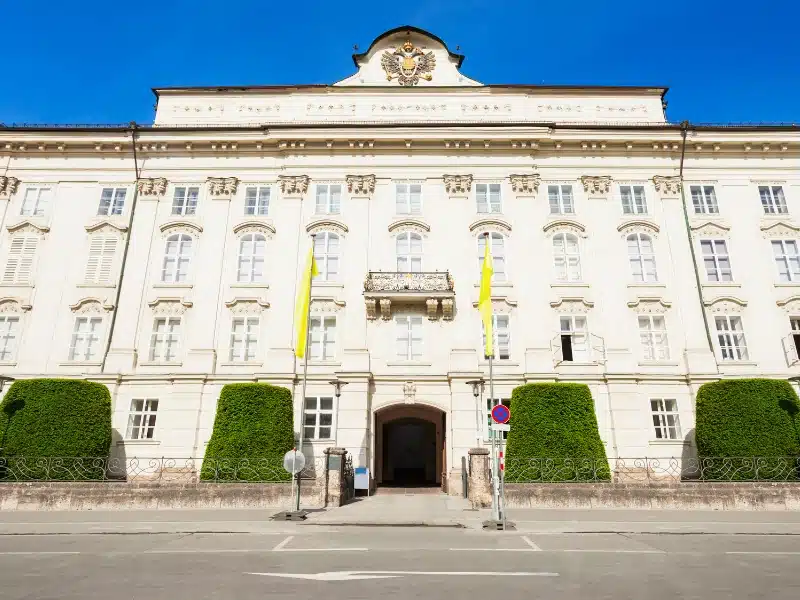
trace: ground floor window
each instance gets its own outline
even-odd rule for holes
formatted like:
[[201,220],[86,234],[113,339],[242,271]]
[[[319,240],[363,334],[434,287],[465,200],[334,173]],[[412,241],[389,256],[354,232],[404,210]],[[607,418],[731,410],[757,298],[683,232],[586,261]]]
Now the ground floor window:
[[303,422],[304,432],[304,438],[310,440],[321,440],[332,439],[333,415],[333,397],[306,397],[305,401]]
[[681,432],[676,399],[650,399],[653,424],[655,429],[655,439],[673,440],[677,440],[681,439]]
[[126,438],[129,440],[138,440],[153,439],[156,422],[156,417],[159,401],[158,399],[134,399],[131,401]]

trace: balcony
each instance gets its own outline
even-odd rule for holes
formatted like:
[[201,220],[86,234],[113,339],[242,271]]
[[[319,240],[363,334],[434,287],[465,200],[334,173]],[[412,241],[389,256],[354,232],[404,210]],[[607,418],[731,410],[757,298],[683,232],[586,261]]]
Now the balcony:
[[376,272],[372,271],[367,274],[364,284],[364,294],[368,320],[373,320],[377,318],[379,308],[381,317],[384,321],[391,319],[392,302],[413,303],[424,303],[430,320],[439,319],[439,305],[443,320],[452,320],[454,311],[454,281],[448,272]]

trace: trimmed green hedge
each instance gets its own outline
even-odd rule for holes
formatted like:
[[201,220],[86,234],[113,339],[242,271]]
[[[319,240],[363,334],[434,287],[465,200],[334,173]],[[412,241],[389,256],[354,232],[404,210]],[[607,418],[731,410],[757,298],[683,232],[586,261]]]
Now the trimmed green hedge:
[[207,446],[200,479],[208,481],[288,481],[292,476],[281,468],[283,455],[294,447],[292,396],[288,389],[260,383],[227,384],[222,389],[218,403],[212,436]]
[[[696,424],[695,437],[702,471],[699,475],[706,479],[747,480],[758,479],[797,479],[797,458],[800,454],[800,402],[789,381],[765,379],[737,379],[706,383],[698,390],[696,402]],[[756,462],[753,457],[761,457]]]
[[[0,444],[4,461],[3,475],[26,479],[85,480],[102,479],[105,474],[105,465],[109,452],[112,437],[110,392],[105,385],[81,380],[63,379],[31,379],[17,381],[10,387],[0,406]],[[46,457],[63,457],[70,460],[34,460]],[[91,457],[98,460],[86,461],[83,457]]]
[[592,396],[588,386],[582,384],[562,383],[537,383],[518,387],[513,390],[511,405],[511,427],[507,442],[506,481],[589,481],[610,479],[610,470],[602,441],[599,434]]

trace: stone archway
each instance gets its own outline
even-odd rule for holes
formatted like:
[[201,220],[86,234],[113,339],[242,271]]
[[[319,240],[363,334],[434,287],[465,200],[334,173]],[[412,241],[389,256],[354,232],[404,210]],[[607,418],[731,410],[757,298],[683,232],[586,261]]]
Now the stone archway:
[[388,407],[375,412],[376,451],[375,455],[376,481],[377,485],[407,487],[441,486],[445,467],[445,413],[438,409],[423,405],[408,405],[403,404]]

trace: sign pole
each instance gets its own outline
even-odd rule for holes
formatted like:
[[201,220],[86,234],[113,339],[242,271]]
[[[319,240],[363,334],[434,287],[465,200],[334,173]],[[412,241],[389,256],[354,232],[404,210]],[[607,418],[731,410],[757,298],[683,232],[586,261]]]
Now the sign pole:
[[[491,449],[492,454],[491,458],[493,467],[492,470],[492,510],[493,520],[499,521],[499,507],[497,493],[497,483],[498,485],[497,470],[496,433],[490,426]],[[493,407],[495,401],[493,387],[493,366],[494,344],[492,342],[492,352],[489,356],[489,387],[490,403]]]

